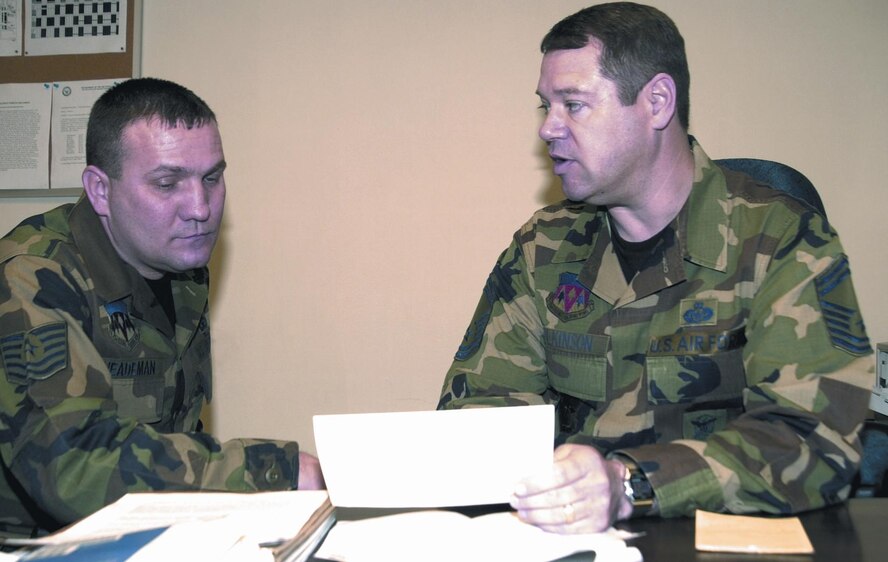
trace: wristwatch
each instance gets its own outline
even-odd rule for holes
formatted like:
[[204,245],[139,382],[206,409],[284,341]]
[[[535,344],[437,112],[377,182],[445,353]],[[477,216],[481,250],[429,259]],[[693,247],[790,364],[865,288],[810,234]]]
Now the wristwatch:
[[637,463],[630,458],[623,455],[615,455],[616,459],[620,461],[625,466],[624,479],[624,489],[627,499],[632,503],[633,507],[632,517],[638,517],[657,514],[657,510],[655,494],[652,487],[643,471],[640,468]]

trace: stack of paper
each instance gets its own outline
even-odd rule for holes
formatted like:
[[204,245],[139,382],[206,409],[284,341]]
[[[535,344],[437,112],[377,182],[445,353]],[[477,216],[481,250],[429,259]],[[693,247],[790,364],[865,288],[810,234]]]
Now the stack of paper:
[[[334,522],[333,508],[325,491],[283,491],[277,492],[235,493],[213,492],[140,493],[130,494],[61,532],[41,539],[27,541],[28,545],[41,547],[24,556],[21,560],[129,560],[133,562],[165,560],[187,560],[295,562],[307,559]],[[110,552],[114,556],[98,557]]]
[[[437,411],[314,416],[314,428],[318,454],[333,505],[366,508],[423,508],[507,503],[519,480],[551,470],[554,436],[554,408],[550,405]],[[338,521],[315,556],[322,559],[353,562],[400,561],[450,561],[499,560],[537,562],[556,559],[578,552],[595,551],[595,559],[610,562],[637,562],[643,558],[637,548],[626,546],[624,535],[613,529],[600,534],[564,535],[549,533],[521,521],[510,511],[470,518],[454,511],[422,510],[352,521]]]
[[550,533],[520,521],[514,513],[502,512],[471,518],[456,512],[439,510],[424,510],[356,521],[338,521],[316,554],[318,558],[343,562],[416,562],[465,562],[501,560],[512,562],[541,562],[558,559],[575,553],[594,552],[596,561],[611,562],[639,562],[643,559],[639,550],[626,544],[627,533],[612,529],[603,533],[564,535]]

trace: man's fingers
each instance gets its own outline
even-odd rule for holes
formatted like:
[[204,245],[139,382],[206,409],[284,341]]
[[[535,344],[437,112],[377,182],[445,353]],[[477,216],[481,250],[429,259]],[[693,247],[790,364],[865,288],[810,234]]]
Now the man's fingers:
[[537,491],[525,490],[525,493],[521,493],[521,486],[519,486],[512,498],[511,505],[516,509],[540,509],[555,508],[580,501],[584,499],[582,491],[578,488],[572,486],[549,488]]
[[587,500],[581,499],[577,501],[554,507],[535,509],[517,510],[518,517],[523,521],[550,532],[565,534],[578,533],[600,532],[608,528],[610,523],[606,515],[600,510],[600,506],[594,505]]
[[540,475],[536,475],[525,480],[516,487],[515,496],[520,497],[546,493],[550,491],[570,486],[578,485],[589,476],[590,472],[599,470],[602,460],[598,452],[592,452],[591,447],[566,444],[555,449],[553,456],[553,466],[552,470]]

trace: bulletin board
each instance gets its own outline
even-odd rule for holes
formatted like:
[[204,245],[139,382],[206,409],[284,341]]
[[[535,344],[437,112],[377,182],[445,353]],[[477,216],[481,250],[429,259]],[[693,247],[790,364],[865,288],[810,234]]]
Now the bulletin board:
[[[137,77],[141,75],[140,61],[141,57],[141,28],[142,0],[119,0],[126,3],[126,32],[125,49],[121,52],[29,56],[22,52],[15,56],[0,56],[0,83],[17,84],[64,82]],[[83,189],[77,188],[64,188],[62,189],[0,189],[0,198],[70,196],[79,194]],[[33,17],[22,8],[20,31],[25,29],[26,18]]]
[[[139,51],[141,44],[141,1],[133,0],[126,0],[127,6],[126,31],[126,51],[121,53],[97,53],[68,55],[18,56],[0,57],[0,83],[26,83],[87,80],[132,77],[140,76]],[[22,29],[26,28],[24,22],[28,14],[22,13]]]

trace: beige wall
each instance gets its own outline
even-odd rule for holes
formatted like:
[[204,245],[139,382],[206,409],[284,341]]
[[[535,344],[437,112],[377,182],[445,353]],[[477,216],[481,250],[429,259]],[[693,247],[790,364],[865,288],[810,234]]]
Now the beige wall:
[[[417,0],[327,1],[149,0],[144,2],[142,74],[182,81],[208,100],[220,117],[229,167],[225,234],[214,262],[213,328],[216,375],[213,428],[221,437],[256,436],[298,439],[312,450],[311,414],[429,409],[435,406],[441,381],[470,318],[489,270],[514,231],[534,209],[559,196],[535,132],[540,120],[535,95],[541,37],[555,21],[587,4],[576,0]],[[782,160],[805,172],[820,189],[829,214],[850,255],[858,293],[872,341],[888,341],[888,306],[882,288],[888,272],[883,245],[888,239],[888,195],[880,169],[888,154],[888,35],[888,3],[883,0],[663,0],[652,2],[674,17],[687,41],[692,77],[692,129],[711,157],[748,156]],[[0,220],[24,210],[0,203]]]

